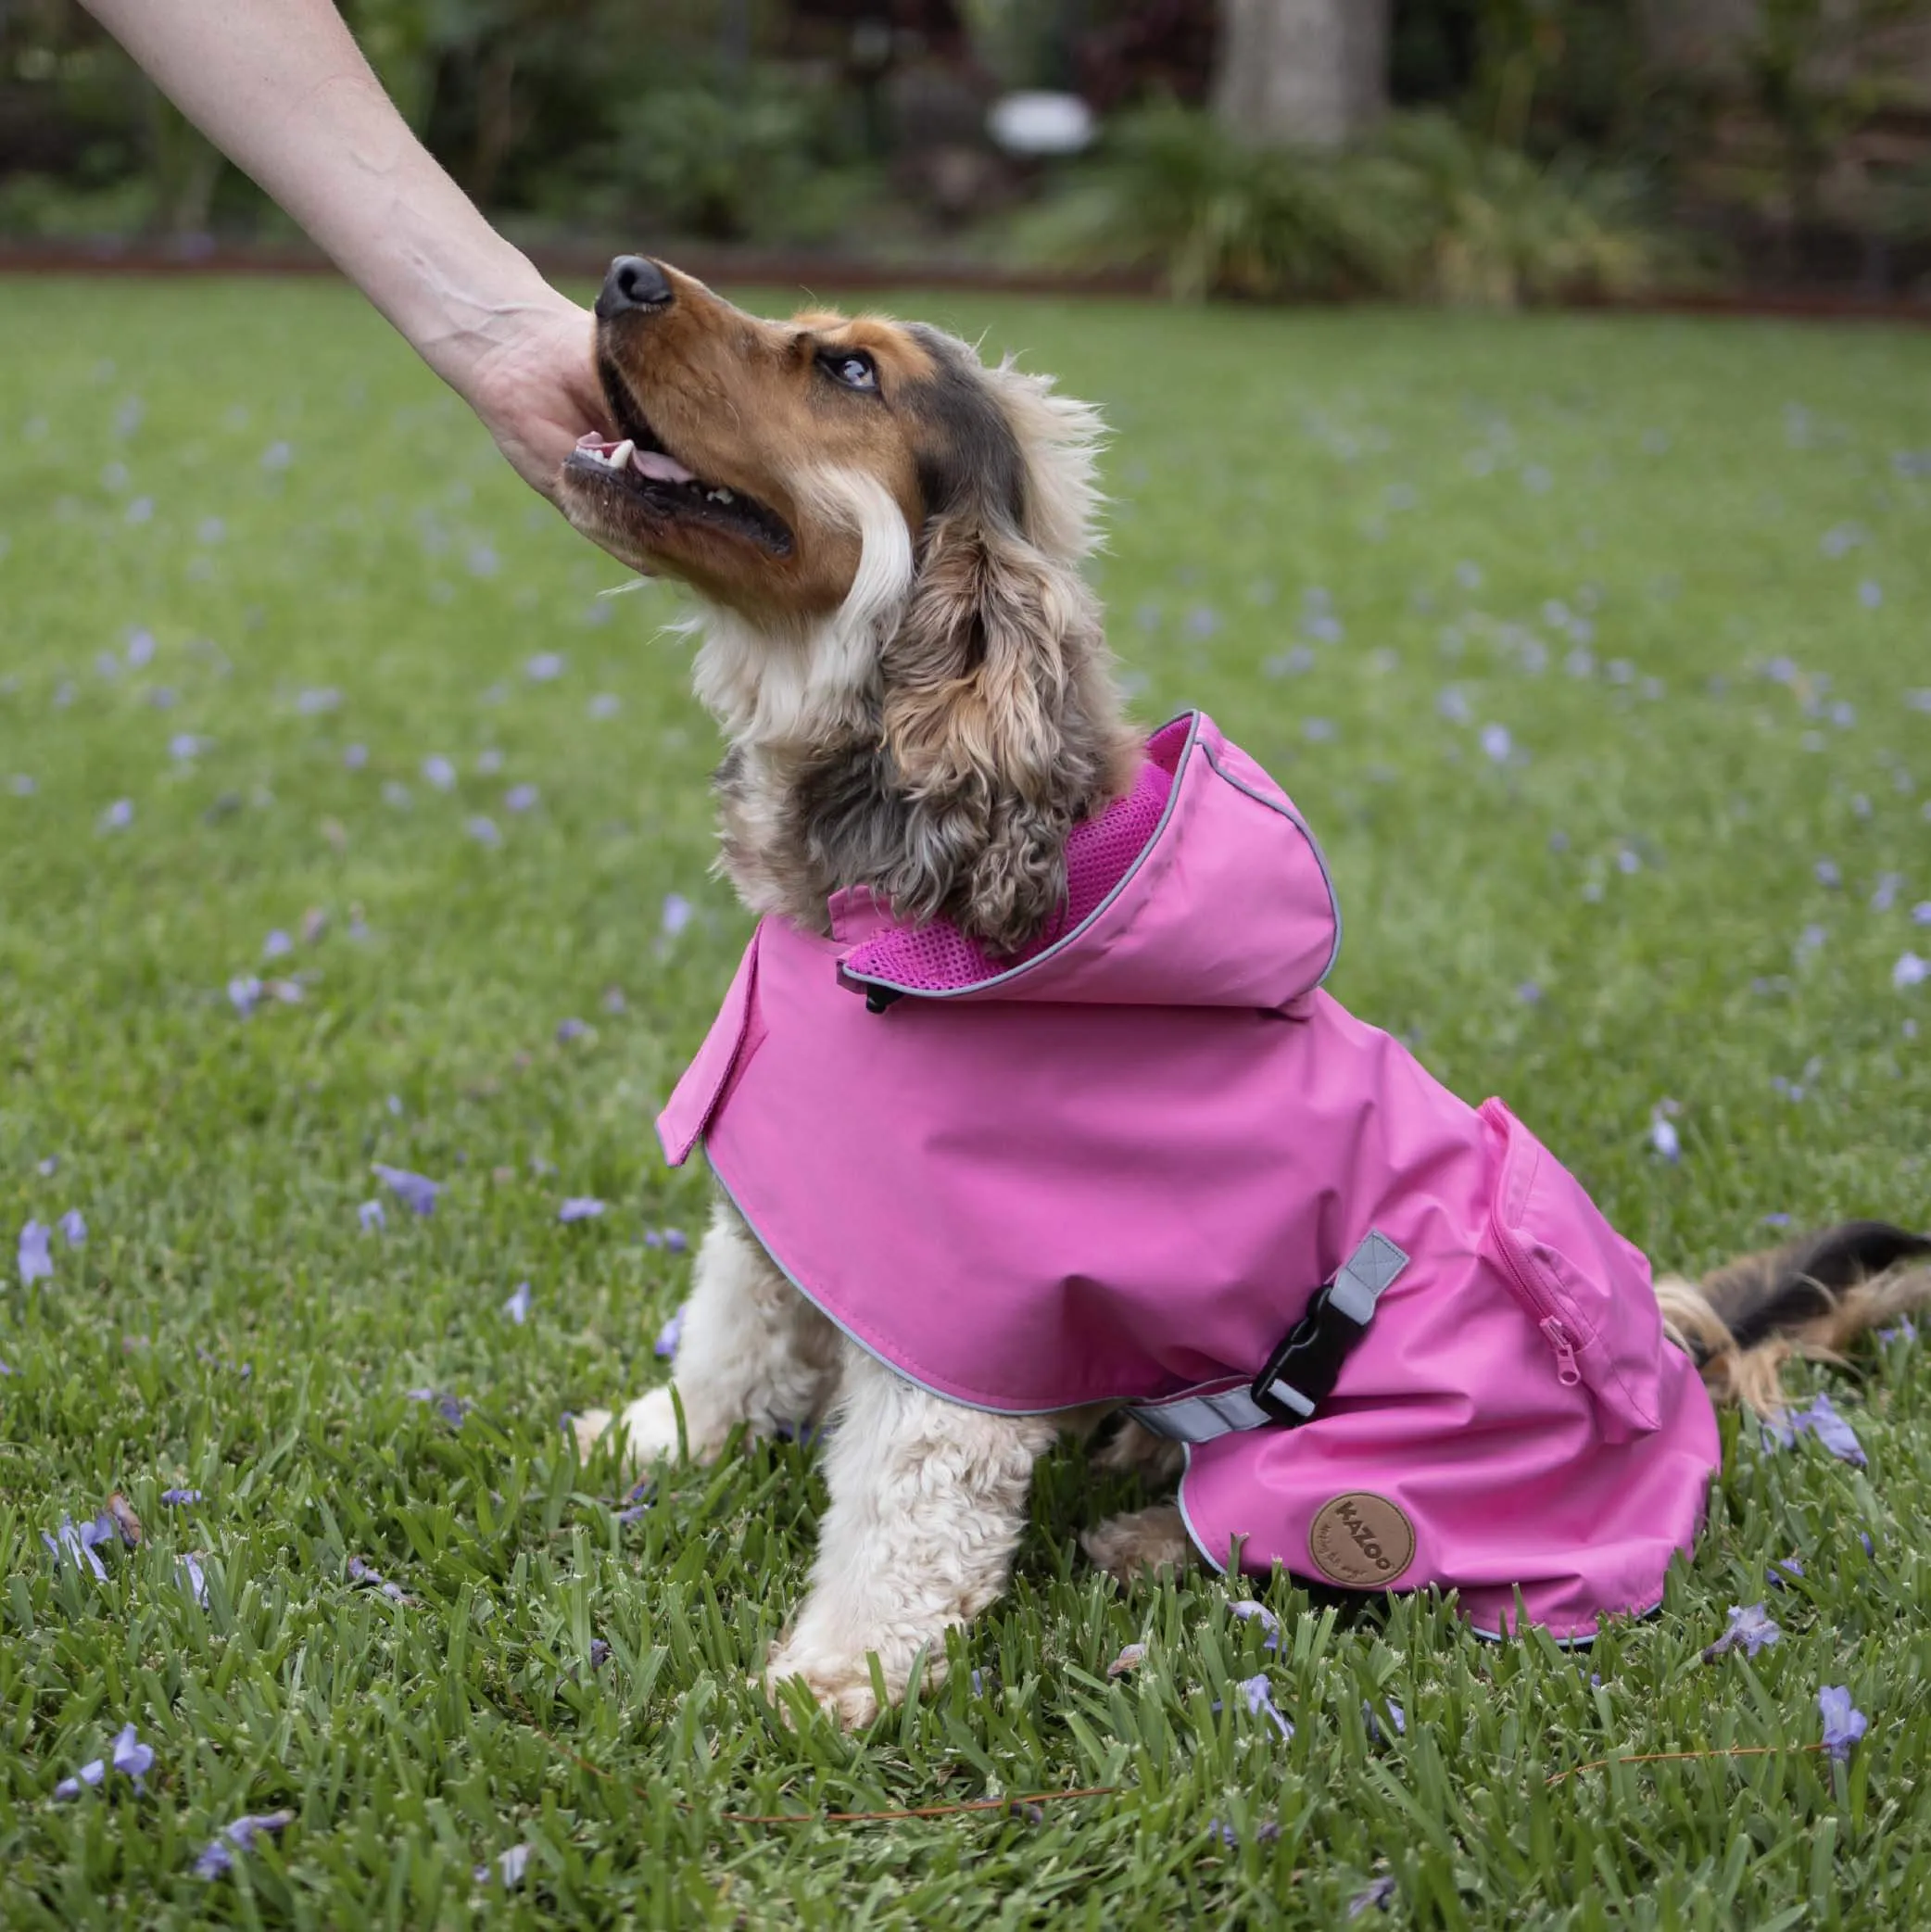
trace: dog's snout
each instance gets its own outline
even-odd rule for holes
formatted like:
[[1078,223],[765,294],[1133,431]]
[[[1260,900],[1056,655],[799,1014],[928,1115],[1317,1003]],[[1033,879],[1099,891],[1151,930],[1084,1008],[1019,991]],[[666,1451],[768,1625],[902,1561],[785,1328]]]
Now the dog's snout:
[[671,304],[674,290],[663,269],[655,262],[643,257],[623,256],[612,260],[594,307],[598,318],[607,320],[626,312],[662,309]]

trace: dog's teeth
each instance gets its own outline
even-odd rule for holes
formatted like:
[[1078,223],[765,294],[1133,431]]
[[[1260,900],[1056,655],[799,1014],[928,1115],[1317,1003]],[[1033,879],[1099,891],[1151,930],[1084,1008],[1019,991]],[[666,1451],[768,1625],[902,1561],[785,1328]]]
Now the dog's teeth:
[[623,470],[628,468],[635,445],[631,439],[625,438],[608,453],[605,460],[612,470]]
[[734,495],[728,487],[720,487],[709,491],[709,500],[721,504],[729,505],[735,501]]

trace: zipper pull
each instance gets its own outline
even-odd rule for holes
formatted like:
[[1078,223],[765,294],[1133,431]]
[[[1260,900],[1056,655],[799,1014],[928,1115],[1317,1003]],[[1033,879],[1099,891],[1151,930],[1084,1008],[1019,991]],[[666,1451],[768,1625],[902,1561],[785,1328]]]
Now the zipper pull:
[[1552,1317],[1541,1321],[1540,1328],[1556,1355],[1559,1383],[1566,1387],[1573,1387],[1582,1381],[1573,1347],[1566,1331],[1559,1319]]

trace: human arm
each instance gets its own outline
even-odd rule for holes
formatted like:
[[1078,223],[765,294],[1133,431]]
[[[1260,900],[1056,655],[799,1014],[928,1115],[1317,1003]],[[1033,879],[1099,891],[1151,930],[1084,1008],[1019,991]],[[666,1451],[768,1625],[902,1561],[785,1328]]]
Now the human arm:
[[87,7],[191,121],[268,193],[360,287],[435,372],[473,408],[513,466],[535,488],[550,495],[560,462],[582,433],[607,423],[594,372],[592,317],[544,282],[532,264],[497,233],[408,129],[329,0],[83,0]]

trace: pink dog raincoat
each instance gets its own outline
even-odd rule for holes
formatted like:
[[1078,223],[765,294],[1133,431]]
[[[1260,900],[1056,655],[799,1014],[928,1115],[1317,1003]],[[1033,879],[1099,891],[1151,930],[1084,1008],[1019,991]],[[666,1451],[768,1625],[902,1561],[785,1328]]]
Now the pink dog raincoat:
[[1664,1339],[1645,1257],[1612,1230],[1574,1179],[1497,1100],[1473,1110],[1434,1080],[1401,1045],[1318,990],[1338,946],[1338,915],[1321,855],[1285,794],[1203,715],[1191,713],[1155,734],[1134,791],[1070,835],[1068,901],[1057,928],[1015,957],[992,960],[947,923],[901,928],[864,892],[837,895],[828,939],[767,917],[755,930],[716,1022],[658,1122],[668,1159],[680,1165],[701,1138],[713,1171],[780,1269],[851,1337],[910,1379],[957,1402],[1013,1414],[1118,1402],[1189,1447],[1180,1501],[1190,1534],[1209,1561],[1264,1573],[1273,1565],[1344,1588],[1452,1589],[1477,1628],[1498,1634],[1523,1613],[1561,1638],[1591,1635],[1601,1614],[1654,1609],[1672,1553],[1692,1544],[1719,1449],[1713,1413],[1690,1360]]

